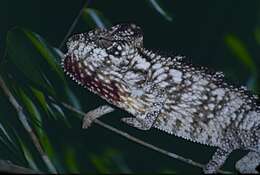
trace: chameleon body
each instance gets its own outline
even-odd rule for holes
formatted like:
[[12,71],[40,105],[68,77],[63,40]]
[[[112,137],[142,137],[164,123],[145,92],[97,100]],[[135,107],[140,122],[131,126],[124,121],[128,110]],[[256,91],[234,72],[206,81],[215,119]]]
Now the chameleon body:
[[229,155],[233,150],[240,149],[250,150],[248,154],[236,163],[236,168],[241,172],[258,173],[255,169],[260,162],[260,110],[258,97],[252,94],[244,87],[235,87],[225,82],[223,74],[218,72],[210,72],[206,68],[195,66],[186,62],[184,58],[180,56],[168,57],[162,56],[146,49],[143,46],[143,35],[140,27],[133,24],[119,24],[107,29],[96,29],[87,33],[77,34],[71,37],[67,43],[68,50],[62,62],[65,72],[81,85],[98,95],[110,103],[132,114],[134,117],[123,118],[122,121],[132,126],[142,130],[148,130],[151,128],[156,128],[173,135],[195,142],[217,147],[217,149],[212,158],[206,165],[204,169],[204,173],[214,173],[222,166]]

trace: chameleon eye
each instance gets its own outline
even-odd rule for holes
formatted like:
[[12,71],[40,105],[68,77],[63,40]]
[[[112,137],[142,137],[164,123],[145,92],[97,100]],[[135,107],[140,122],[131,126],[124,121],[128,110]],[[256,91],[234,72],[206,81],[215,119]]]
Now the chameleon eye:
[[112,64],[110,59],[105,59],[104,63],[109,66]]
[[97,42],[100,47],[104,48],[108,48],[114,43],[112,41],[107,39],[103,37],[99,37],[101,38],[98,38]]

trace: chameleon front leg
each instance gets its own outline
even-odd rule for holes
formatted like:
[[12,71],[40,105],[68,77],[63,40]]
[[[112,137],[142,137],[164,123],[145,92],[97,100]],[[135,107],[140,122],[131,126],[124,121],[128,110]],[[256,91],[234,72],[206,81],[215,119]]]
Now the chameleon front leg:
[[228,150],[223,150],[225,149],[218,148],[214,154],[212,158],[206,165],[203,169],[203,172],[206,174],[213,174],[213,173],[215,174],[219,168],[223,165],[225,161],[228,157],[231,152],[233,151],[232,149]]
[[152,127],[161,111],[163,105],[165,100],[163,99],[165,98],[159,98],[158,96],[157,100],[160,102],[154,102],[150,109],[148,109],[149,111],[143,114],[136,115],[134,119],[134,117],[129,117],[123,118],[120,120],[127,124],[138,129],[143,130],[148,130]]
[[96,119],[104,115],[113,111],[115,110],[111,107],[107,105],[102,105],[104,106],[101,106],[95,109],[90,111],[84,116],[83,121],[82,128],[86,128],[90,127],[90,126],[93,122]]
[[120,120],[127,124],[138,129],[143,130],[149,130],[153,125],[159,114],[161,109],[159,108],[157,108],[157,109],[151,112],[148,112],[146,115],[145,113],[143,118],[143,116],[129,117],[123,118]]
[[236,163],[236,168],[240,173],[247,174],[258,174],[258,171],[256,169],[257,167],[260,163],[260,153],[256,152],[249,152],[248,154],[241,159]]

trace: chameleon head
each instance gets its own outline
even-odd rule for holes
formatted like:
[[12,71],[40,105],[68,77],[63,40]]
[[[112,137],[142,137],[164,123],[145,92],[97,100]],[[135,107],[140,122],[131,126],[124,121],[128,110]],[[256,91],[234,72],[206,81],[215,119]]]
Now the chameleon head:
[[[97,93],[106,98],[118,97],[118,90],[116,82],[120,80],[119,70],[127,69],[127,66],[130,61],[135,55],[138,48],[142,47],[143,43],[143,37],[142,32],[140,28],[134,24],[119,24],[106,29],[95,29],[86,33],[77,34],[69,38],[67,44],[68,51],[63,59],[62,64],[66,72],[74,79],[80,84]],[[121,84],[120,82],[117,84]]]
[[65,55],[68,56],[69,55],[75,59],[83,61],[87,64],[88,63],[94,64],[95,68],[104,65],[110,66],[113,65],[117,67],[122,66],[128,63],[129,59],[131,59],[135,53],[135,49],[142,47],[143,43],[143,37],[142,32],[140,28],[134,24],[119,24],[106,29],[96,29],[92,30],[87,33],[76,34],[69,38],[67,43],[68,53]]

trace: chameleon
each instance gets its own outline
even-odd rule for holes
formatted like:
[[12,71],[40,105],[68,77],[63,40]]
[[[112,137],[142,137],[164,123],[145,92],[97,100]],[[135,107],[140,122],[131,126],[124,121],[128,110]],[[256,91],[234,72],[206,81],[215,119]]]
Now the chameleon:
[[111,104],[132,114],[132,117],[126,117],[121,119],[124,123],[141,130],[147,130],[155,128],[172,135],[194,142],[210,146],[217,147],[211,159],[203,168],[203,173],[216,173],[221,167],[229,156],[231,152],[238,149],[247,150],[247,154],[236,162],[235,168],[242,173],[258,173],[256,168],[260,163],[260,105],[258,96],[249,91],[246,87],[234,85],[226,80],[226,78],[222,72],[215,72],[205,67],[195,65],[187,61],[184,56],[165,56],[148,49],[143,46],[143,32],[141,28],[135,24],[129,23],[118,24],[105,29],[101,29],[97,28],[85,33],[80,33],[72,35],[67,42],[67,52],[62,60],[62,66],[65,72],[80,85],[99,96]]

